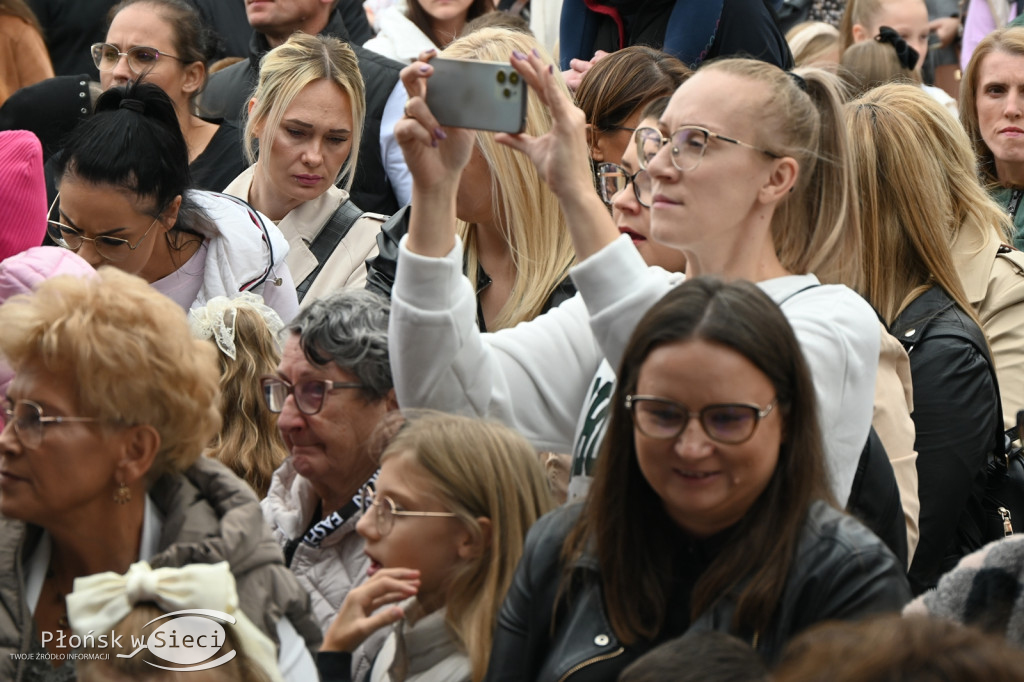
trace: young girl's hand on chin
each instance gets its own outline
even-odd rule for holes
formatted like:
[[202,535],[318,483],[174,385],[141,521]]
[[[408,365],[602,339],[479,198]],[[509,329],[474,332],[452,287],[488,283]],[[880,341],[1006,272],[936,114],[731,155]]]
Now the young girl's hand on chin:
[[405,568],[382,568],[377,571],[362,584],[349,592],[324,637],[320,650],[352,652],[372,633],[403,618],[405,614],[399,606],[381,609],[385,605],[397,603],[417,594],[420,584],[419,571]]

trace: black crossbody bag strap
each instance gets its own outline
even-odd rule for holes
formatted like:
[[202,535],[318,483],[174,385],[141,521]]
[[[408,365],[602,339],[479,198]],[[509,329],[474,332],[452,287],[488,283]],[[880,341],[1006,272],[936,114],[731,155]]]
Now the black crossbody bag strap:
[[301,301],[331,255],[364,212],[348,199],[338,207],[324,226],[310,244],[308,248],[317,261],[318,265],[303,281],[296,286],[296,291],[299,301]]

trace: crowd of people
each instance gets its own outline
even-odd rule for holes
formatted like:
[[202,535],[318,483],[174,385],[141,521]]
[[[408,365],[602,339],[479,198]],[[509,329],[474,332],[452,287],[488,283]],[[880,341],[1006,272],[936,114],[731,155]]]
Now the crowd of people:
[[[675,0],[671,2],[418,0],[219,0],[0,0],[0,562],[0,678],[21,681],[209,679],[219,681],[604,681],[1024,680],[1023,494],[1003,494],[1024,412],[1024,84],[1024,35],[1014,2],[895,0]],[[520,133],[443,126],[428,102],[438,59],[503,64],[498,76],[526,92]],[[88,26],[70,7],[106,18]],[[217,645],[190,652],[206,636]]]

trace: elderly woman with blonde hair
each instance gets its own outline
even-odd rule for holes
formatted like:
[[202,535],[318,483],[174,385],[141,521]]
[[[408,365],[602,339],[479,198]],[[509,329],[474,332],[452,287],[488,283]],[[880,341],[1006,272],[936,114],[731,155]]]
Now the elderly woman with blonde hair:
[[303,679],[312,663],[305,650],[318,640],[318,630],[309,617],[308,599],[284,565],[251,489],[219,463],[200,455],[219,428],[216,352],[209,344],[192,338],[180,307],[138,278],[113,268],[102,268],[95,280],[59,277],[41,283],[32,294],[14,297],[0,307],[0,353],[16,372],[4,406],[9,420],[0,437],[0,577],[3,588],[0,651],[0,677],[7,680],[65,678],[45,657],[24,654],[57,654],[69,627],[65,599],[77,578],[107,571],[123,573],[141,559],[156,568],[227,561],[238,583],[238,606],[263,632],[279,643],[286,678]]

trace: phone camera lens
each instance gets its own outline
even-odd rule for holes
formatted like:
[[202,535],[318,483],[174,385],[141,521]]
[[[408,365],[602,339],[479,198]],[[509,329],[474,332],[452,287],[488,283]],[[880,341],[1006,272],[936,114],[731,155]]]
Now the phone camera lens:
[[510,98],[512,93],[511,92],[510,88],[505,88],[503,92],[505,98]]
[[509,81],[512,85],[516,85],[519,81],[519,77],[518,73],[511,73],[509,76]]
[[497,80],[498,83],[503,84],[506,80],[506,75],[504,71],[498,71],[496,76]]

